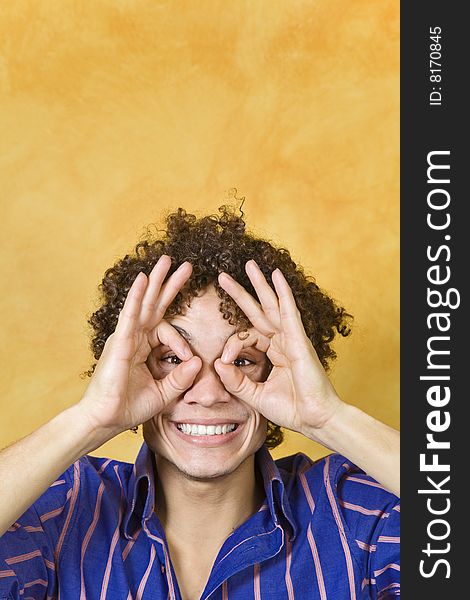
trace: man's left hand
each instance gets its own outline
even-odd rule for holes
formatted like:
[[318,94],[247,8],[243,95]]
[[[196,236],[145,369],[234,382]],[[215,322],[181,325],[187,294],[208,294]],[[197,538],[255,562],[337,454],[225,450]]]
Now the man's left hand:
[[[311,438],[315,436],[315,430],[322,430],[332,417],[344,404],[339,398],[329,380],[313,346],[306,334],[291,289],[281,271],[277,269],[271,274],[275,291],[271,288],[255,261],[251,260],[246,263],[246,271],[260,301],[255,300],[242,286],[226,273],[219,274],[219,285],[231,296],[253,325],[243,340],[238,334],[232,335],[227,342],[221,358],[215,362],[215,368],[227,390],[233,395],[251,406],[271,421],[281,426],[304,434]],[[273,367],[266,381],[262,383],[253,381],[233,363],[243,349],[252,346],[266,353]]]

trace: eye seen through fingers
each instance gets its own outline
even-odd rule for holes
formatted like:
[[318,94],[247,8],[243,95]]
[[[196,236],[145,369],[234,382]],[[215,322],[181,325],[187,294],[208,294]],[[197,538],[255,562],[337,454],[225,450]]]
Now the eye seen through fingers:
[[246,358],[238,357],[233,362],[233,364],[237,367],[246,367],[254,364],[254,362]]
[[175,355],[168,355],[170,356],[163,357],[161,360],[167,364],[176,366],[182,363],[183,362],[180,358]]

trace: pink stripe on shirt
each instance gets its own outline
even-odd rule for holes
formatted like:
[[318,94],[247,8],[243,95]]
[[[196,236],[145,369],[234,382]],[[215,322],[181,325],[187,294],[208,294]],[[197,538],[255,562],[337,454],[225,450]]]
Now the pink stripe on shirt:
[[98,490],[93,519],[82,542],[81,554],[80,571],[81,588],[80,589],[80,600],[85,600],[86,598],[84,575],[84,559],[87,548],[92,535],[96,527],[99,518],[101,507],[102,495],[104,491],[105,487],[104,481],[102,481],[100,485]]
[[74,479],[72,491],[70,504],[66,519],[57,544],[54,555],[56,564],[58,562],[63,543],[68,529],[77,499],[80,486],[80,464],[78,460],[74,464]]
[[368,516],[378,516],[381,518],[389,518],[390,514],[380,510],[370,509],[357,505],[347,502],[339,500],[339,504],[345,508],[355,511]]
[[377,550],[377,546],[375,545],[370,545],[366,543],[356,539],[356,542],[359,547],[364,550],[368,552],[374,552]]
[[122,553],[122,557],[123,561],[125,561],[136,541],[138,537],[142,530],[141,528],[138,528],[134,534],[131,540],[129,540],[127,544]]
[[136,600],[141,600],[145,587],[153,565],[156,554],[156,550],[153,544],[151,547],[150,557],[148,565],[146,570],[139,585],[136,596]]
[[329,468],[330,458],[329,456],[325,458],[324,473],[324,481],[327,494],[340,535],[340,538],[346,562],[351,600],[356,600],[355,585],[354,572],[351,555],[345,531],[333,493],[329,476]]
[[111,542],[105,571],[103,579],[100,597],[100,600],[104,600],[106,597],[107,589],[109,582],[113,556],[120,534],[120,528],[122,520],[122,516],[124,511],[124,492],[121,479],[118,472],[118,465],[115,465],[114,470],[117,477],[118,478],[121,491],[121,499],[120,503],[118,520]]
[[254,600],[261,600],[260,581],[260,567],[259,563],[255,563],[253,566],[254,573],[253,578],[253,584]]
[[311,551],[315,567],[316,574],[319,591],[321,600],[326,600],[327,598],[323,575],[319,556],[316,544],[311,528],[311,524],[309,524],[307,531],[307,537],[308,541]]
[[303,490],[310,508],[312,515],[315,509],[315,504],[310,490],[304,473],[303,472],[299,474],[299,476]]
[[385,490],[385,488],[380,484],[374,481],[366,480],[358,477],[346,475],[345,479],[373,487],[379,488]]
[[395,563],[391,563],[382,568],[382,569],[374,571],[374,576],[377,577],[384,573],[385,571],[389,569],[393,569],[399,571],[400,571],[400,565],[399,565]]
[[286,566],[285,579],[288,596],[288,600],[294,600],[294,591],[290,572],[292,561],[292,545],[288,534],[286,536],[285,540],[286,544]]
[[0,570],[0,578],[12,577],[16,575],[16,573],[12,570]]
[[50,487],[54,487],[59,485],[64,484],[66,483],[64,479],[59,479],[61,480],[56,480],[56,481],[52,483]]
[[50,519],[55,517],[61,514],[66,506],[63,506],[43,514],[39,516],[40,521],[43,523]]
[[36,579],[36,580],[28,582],[27,581],[24,585],[24,588],[28,588],[37,585],[41,585],[47,587],[48,583],[46,580],[42,579]]
[[9,565],[15,564],[29,560],[36,557],[42,557],[42,553],[40,550],[36,550],[31,552],[11,557],[5,559],[5,562]]

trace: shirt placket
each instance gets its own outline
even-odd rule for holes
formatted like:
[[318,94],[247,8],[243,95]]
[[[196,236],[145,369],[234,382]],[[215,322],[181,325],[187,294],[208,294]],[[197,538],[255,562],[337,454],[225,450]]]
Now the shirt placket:
[[143,528],[147,536],[155,546],[157,556],[159,563],[159,568],[161,575],[164,575],[167,586],[168,594],[167,596],[168,600],[182,600],[177,581],[175,572],[172,565],[169,550],[163,530],[155,514],[153,514],[143,522]]

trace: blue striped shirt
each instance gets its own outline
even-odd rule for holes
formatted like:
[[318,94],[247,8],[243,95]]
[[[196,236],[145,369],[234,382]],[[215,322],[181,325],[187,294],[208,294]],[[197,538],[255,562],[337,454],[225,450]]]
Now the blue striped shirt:
[[[342,456],[334,454],[315,462],[301,453],[274,461],[265,445],[256,454],[256,464],[263,478],[266,496],[261,508],[226,539],[217,555],[201,599],[220,600],[259,600],[263,599],[310,600],[347,600],[384,599],[399,596],[399,500]],[[162,527],[154,510],[156,468],[153,454],[144,442],[134,465],[114,460],[84,456],[70,467],[9,529],[0,539],[0,599],[57,599],[180,600],[181,596]]]

